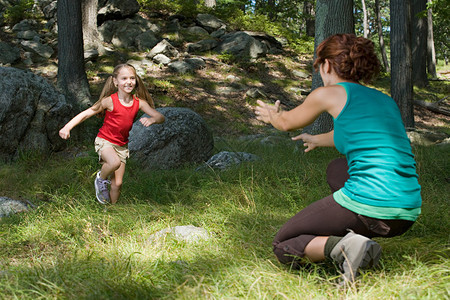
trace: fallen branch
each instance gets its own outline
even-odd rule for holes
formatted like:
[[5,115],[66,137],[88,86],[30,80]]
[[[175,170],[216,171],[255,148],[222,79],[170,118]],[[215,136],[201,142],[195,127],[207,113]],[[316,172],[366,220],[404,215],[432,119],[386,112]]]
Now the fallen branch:
[[442,114],[448,116],[450,116],[450,110],[444,109],[440,107],[435,103],[426,102],[421,100],[414,100],[414,105],[417,105],[425,108],[431,111]]

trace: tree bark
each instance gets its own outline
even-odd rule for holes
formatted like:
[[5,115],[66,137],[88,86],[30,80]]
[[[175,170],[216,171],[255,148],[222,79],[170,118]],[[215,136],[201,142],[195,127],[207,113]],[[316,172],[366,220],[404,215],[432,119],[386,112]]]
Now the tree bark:
[[363,35],[365,39],[366,37],[367,39],[369,30],[368,27],[368,15],[366,7],[365,0],[361,0],[362,4],[363,12]]
[[[320,43],[329,36],[339,33],[354,33],[353,8],[353,0],[336,0],[332,1],[324,0],[317,0],[316,5],[315,39],[315,51]],[[312,134],[318,134],[328,132],[333,129],[333,121],[331,116],[327,113],[323,113],[309,126],[305,127],[304,132]],[[314,71],[313,73],[312,86],[312,90],[324,85],[319,73]],[[314,54],[314,59],[316,58],[316,54]]]
[[[427,64],[428,72],[432,77],[433,78],[437,78],[436,63],[436,56],[434,44],[433,27],[432,10],[430,6],[427,11],[428,26],[427,43]],[[429,0],[426,2],[431,3],[432,0]]]
[[381,17],[380,5],[379,0],[375,0],[375,16],[377,25],[378,35],[380,47],[382,58],[383,64],[385,68],[386,72],[390,73],[391,72],[388,59],[387,57],[383,34],[383,28],[382,24]]
[[422,13],[426,10],[426,0],[413,0],[411,9],[412,9],[411,18],[412,16],[412,62],[413,60],[412,69],[413,83],[420,87],[424,87],[428,85],[427,72],[427,62],[426,58],[427,52],[427,18],[420,15]]
[[411,25],[411,12],[410,1],[398,0],[390,0],[391,24],[391,93],[392,97],[397,103],[401,112],[403,121],[406,128],[414,128],[413,97],[412,72],[411,36],[410,23]]
[[58,71],[57,82],[58,86],[66,96],[70,102],[76,104],[82,108],[86,107],[90,105],[90,95],[88,82],[84,67],[83,39],[82,26],[82,21],[81,0],[58,0],[57,5],[58,33]]
[[214,8],[216,5],[216,0],[205,0],[205,6],[209,8]]
[[315,33],[315,18],[314,3],[310,0],[305,0],[303,8],[303,15],[305,16],[306,34],[306,35],[310,37],[314,37]]
[[100,35],[97,28],[97,18],[98,0],[81,0],[82,10],[82,19],[83,41],[85,50],[89,49],[93,49],[97,50],[103,54],[103,46],[101,42]]

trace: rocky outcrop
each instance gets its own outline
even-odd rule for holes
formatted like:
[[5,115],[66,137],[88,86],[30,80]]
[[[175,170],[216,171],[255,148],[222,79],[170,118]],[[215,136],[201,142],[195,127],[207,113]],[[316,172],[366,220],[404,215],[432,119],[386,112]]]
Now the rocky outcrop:
[[58,135],[59,130],[70,118],[73,113],[71,105],[66,101],[65,97],[61,94],[43,78],[32,73],[14,68],[4,67],[0,67],[0,107],[0,158],[6,160],[14,159],[20,151],[32,150],[47,153],[53,150],[61,150],[64,146],[64,142]]
[[199,163],[203,162],[210,158],[214,145],[212,134],[201,116],[189,109],[185,108],[160,108],[157,110],[165,116],[165,122],[162,124],[155,124],[148,127],[143,127],[139,121],[135,122],[129,136],[129,143],[130,157],[134,160],[138,161],[141,166],[148,169],[171,169],[180,167],[186,164]]

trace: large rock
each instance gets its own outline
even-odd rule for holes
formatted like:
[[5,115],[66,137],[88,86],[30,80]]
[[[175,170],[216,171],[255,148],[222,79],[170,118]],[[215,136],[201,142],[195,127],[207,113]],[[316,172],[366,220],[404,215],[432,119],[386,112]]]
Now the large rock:
[[144,168],[153,169],[173,169],[189,163],[198,163],[206,161],[211,155],[214,145],[212,134],[201,116],[189,109],[185,108],[174,108],[160,108],[157,110],[165,116],[165,123],[161,124],[157,124],[147,127],[143,127],[139,121],[135,122],[130,133],[129,142],[129,148],[131,157],[140,163]]
[[98,12],[98,20],[101,24],[104,20],[117,19],[121,19],[132,16],[140,11],[140,7],[138,1],[134,0],[100,0],[98,4],[99,9]]
[[9,44],[4,42],[0,42],[0,64],[10,64],[15,62],[19,60],[20,58],[20,52],[19,48],[12,46]]
[[138,15],[131,18],[120,20],[109,20],[103,23],[98,29],[101,39],[106,43],[113,43],[115,46],[127,48],[135,46],[145,48],[151,48],[150,45],[157,43],[159,39],[154,35],[161,31],[159,26],[154,24],[149,21],[144,19]]
[[252,58],[257,58],[263,56],[267,53],[267,47],[262,43],[248,34],[244,32],[235,32],[233,33],[225,34],[222,38],[222,42],[214,49],[220,53],[225,53],[232,54],[237,57],[243,58],[247,57]]
[[3,217],[9,216],[13,214],[19,213],[28,211],[30,207],[32,207],[31,203],[17,200],[6,197],[1,196],[0,199],[0,219]]
[[7,160],[13,159],[22,150],[37,150],[44,153],[48,153],[53,150],[60,150],[64,148],[64,142],[59,136],[58,132],[70,118],[73,113],[72,106],[66,101],[65,97],[61,94],[43,78],[32,73],[14,68],[0,67],[0,117],[0,158]]
[[185,60],[172,62],[168,64],[169,70],[173,72],[182,74],[185,73],[191,73],[203,68],[207,65],[206,64],[204,60],[200,58],[186,58]]
[[208,14],[198,14],[196,20],[197,23],[202,27],[211,32],[215,31],[221,28],[226,29],[226,24],[221,20],[212,15]]

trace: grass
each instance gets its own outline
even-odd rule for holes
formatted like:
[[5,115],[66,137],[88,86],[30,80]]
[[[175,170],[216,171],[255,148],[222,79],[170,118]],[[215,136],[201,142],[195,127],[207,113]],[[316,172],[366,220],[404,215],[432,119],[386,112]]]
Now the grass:
[[[89,144],[78,149],[82,156],[65,158],[59,155],[47,158],[34,154],[24,154],[17,162],[0,165],[0,189],[1,195],[31,200],[38,207],[28,212],[0,219],[0,293],[2,299],[263,299],[372,299],[376,298],[403,299],[445,299],[449,297],[450,264],[448,259],[449,229],[448,203],[450,170],[447,147],[419,147],[414,149],[423,190],[423,213],[412,229],[403,236],[390,239],[378,239],[384,250],[381,267],[365,273],[355,286],[345,290],[338,290],[332,282],[339,274],[331,264],[323,263],[301,270],[291,270],[277,262],[271,250],[272,238],[281,225],[291,216],[310,203],[329,194],[324,175],[327,163],[339,155],[334,149],[319,149],[307,154],[296,151],[290,142],[273,147],[230,139],[219,141],[215,150],[244,151],[259,155],[263,160],[221,172],[215,171],[195,172],[193,167],[169,171],[148,171],[140,169],[139,162],[130,160],[125,177],[122,197],[116,206],[101,206],[94,201],[92,181],[98,167],[96,155]],[[190,224],[205,228],[213,236],[210,240],[192,244],[169,239],[162,245],[152,244],[147,241],[150,235],[164,228]]]

